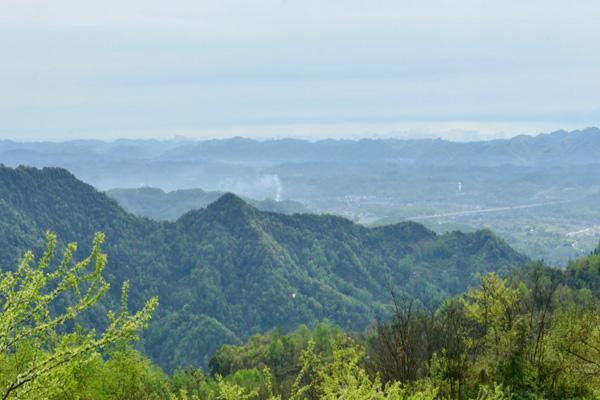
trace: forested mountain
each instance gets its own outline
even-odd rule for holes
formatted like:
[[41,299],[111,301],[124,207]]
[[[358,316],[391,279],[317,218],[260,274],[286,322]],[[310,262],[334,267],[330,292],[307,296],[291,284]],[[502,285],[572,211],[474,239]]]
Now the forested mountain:
[[[183,189],[167,192],[157,188],[143,187],[135,189],[112,189],[107,191],[108,196],[114,199],[126,210],[139,216],[145,216],[157,220],[175,220],[187,212],[195,209],[204,208],[226,193],[215,191],[205,191],[201,189]],[[245,199],[243,200],[260,210],[285,214],[308,213],[309,211],[300,203],[289,200],[278,201],[271,199],[259,200]]]
[[106,232],[108,258],[107,279],[114,284],[108,302],[119,299],[118,282],[131,280],[131,305],[138,308],[144,300],[158,294],[161,304],[142,342],[145,351],[165,368],[188,364],[204,365],[217,346],[278,326],[289,329],[299,324],[328,319],[347,329],[361,329],[389,310],[391,288],[433,305],[446,296],[458,293],[477,282],[481,275],[491,271],[504,275],[528,261],[488,230],[465,234],[458,232],[438,235],[418,224],[410,222],[376,228],[367,228],[337,216],[287,215],[259,211],[231,193],[224,195],[206,208],[189,212],[174,222],[157,222],[127,213],[112,199],[62,169],[21,167],[14,169],[2,167],[0,173],[0,254],[3,270],[15,265],[17,255],[29,247],[41,252],[45,230],[54,230],[62,242],[81,241],[81,251],[87,251],[94,231]]
[[[415,307],[410,298],[397,300],[394,317],[369,328],[360,335],[349,335],[327,324],[320,324],[311,330],[304,326],[286,336],[276,330],[252,337],[242,346],[224,345],[210,361],[210,372],[228,377],[230,382],[257,387],[260,381],[255,378],[269,372],[283,398],[294,392],[294,383],[310,355],[314,364],[324,363],[323,377],[338,375],[340,386],[333,390],[341,392],[349,386],[355,386],[355,393],[361,393],[356,380],[348,379],[348,370],[356,369],[355,375],[364,369],[370,377],[378,376],[384,385],[375,380],[373,394],[356,398],[423,399],[598,399],[600,386],[600,254],[598,250],[589,256],[574,261],[563,271],[535,262],[503,279],[493,274],[484,277],[478,286],[448,300],[436,310]],[[394,394],[390,387],[398,383],[418,394],[413,397]],[[340,348],[350,351],[356,358],[349,357],[339,366],[329,360],[341,356]],[[388,396],[374,396],[388,389]],[[319,398],[321,394],[317,389],[312,398]],[[207,388],[207,383],[199,382],[196,391],[203,385]],[[187,383],[192,381],[192,375],[188,373]],[[318,385],[323,381],[313,378]]]

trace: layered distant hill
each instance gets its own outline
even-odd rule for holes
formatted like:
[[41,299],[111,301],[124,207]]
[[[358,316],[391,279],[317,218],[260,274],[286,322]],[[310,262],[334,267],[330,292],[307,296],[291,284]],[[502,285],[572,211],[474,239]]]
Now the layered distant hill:
[[[113,189],[106,192],[109,196],[117,201],[121,207],[130,212],[140,216],[145,216],[157,220],[175,220],[187,212],[196,209],[203,208],[219,198],[226,193],[217,191],[208,192],[201,189],[184,189],[168,192],[156,188],[145,187],[134,189]],[[243,200],[260,210],[285,214],[308,213],[310,211],[300,203],[289,200],[278,201],[271,199],[259,200],[245,199]]]
[[403,164],[442,165],[474,165],[485,166],[508,165],[530,166],[555,165],[582,165],[599,162],[598,157],[600,150],[600,128],[589,128],[584,130],[571,132],[561,131],[535,136],[522,135],[509,139],[469,142],[455,142],[439,139],[414,139],[410,140],[392,139],[336,140],[323,140],[312,142],[289,139],[260,141],[238,138],[234,139],[205,141],[175,147],[163,153],[162,158],[181,160],[215,159],[223,161],[240,162],[268,163],[339,162],[351,163],[362,162],[372,163],[387,162]]
[[428,167],[488,167],[507,166],[532,168],[560,167],[595,164],[599,163],[600,145],[600,128],[590,128],[580,131],[561,131],[533,136],[518,136],[511,139],[471,142],[455,142],[439,139],[417,139],[411,140],[389,139],[337,140],[321,140],[313,142],[293,139],[257,140],[238,138],[218,140],[120,140],[109,142],[86,140],[59,142],[37,142],[25,143],[6,140],[0,142],[0,161],[6,165],[56,166],[65,167],[87,182],[101,188],[152,186],[168,190],[201,187],[210,190],[217,188],[238,188],[252,192],[251,186],[262,186],[263,192],[268,192],[275,183],[264,179],[267,169],[286,164],[317,164],[324,168],[328,165],[360,164],[369,166],[385,164],[407,167],[413,166]]
[[55,168],[1,168],[0,173],[0,265],[5,269],[13,267],[21,252],[29,248],[41,251],[45,230],[54,230],[63,242],[79,241],[81,257],[86,253],[94,231],[106,232],[109,264],[106,274],[113,286],[105,303],[118,300],[120,281],[131,280],[130,300],[134,308],[150,295],[159,295],[161,305],[142,341],[144,351],[166,368],[182,365],[203,365],[219,346],[277,326],[289,329],[299,324],[328,319],[348,329],[362,329],[389,308],[391,288],[427,303],[435,303],[474,284],[482,274],[492,271],[505,274],[527,263],[527,258],[516,252],[488,230],[466,234],[455,232],[439,235],[416,223],[408,222],[377,228],[367,228],[340,217],[323,215],[286,215],[260,211],[233,195],[227,193],[204,209],[189,212],[173,222],[158,222],[128,213],[105,194],[78,180],[66,170]]

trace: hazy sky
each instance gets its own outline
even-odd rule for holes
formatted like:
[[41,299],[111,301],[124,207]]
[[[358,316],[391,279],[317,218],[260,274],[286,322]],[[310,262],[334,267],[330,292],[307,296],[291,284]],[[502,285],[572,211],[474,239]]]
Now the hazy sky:
[[79,137],[216,137],[231,136],[276,137],[441,136],[463,140],[600,125],[600,1],[504,0],[403,1],[399,0],[244,0],[158,0],[0,0],[0,138],[58,140]]

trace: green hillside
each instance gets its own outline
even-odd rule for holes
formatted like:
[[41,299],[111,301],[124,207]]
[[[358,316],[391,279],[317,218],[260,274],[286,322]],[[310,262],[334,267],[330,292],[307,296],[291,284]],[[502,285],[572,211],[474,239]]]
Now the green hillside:
[[[205,209],[192,211],[173,222],[157,222],[127,213],[116,202],[62,169],[2,168],[0,174],[0,264],[4,269],[15,264],[16,256],[29,247],[41,251],[45,230],[54,230],[63,243],[76,240],[81,242],[80,252],[85,253],[95,231],[106,232],[109,264],[106,273],[109,282],[131,281],[130,304],[139,309],[143,300],[153,295],[159,295],[160,306],[142,340],[143,350],[162,366],[169,369],[179,365],[206,365],[210,356],[220,346],[278,326],[288,330],[301,324],[327,319],[348,330],[363,329],[378,316],[390,313],[390,288],[411,295],[425,303],[435,304],[445,297],[459,293],[478,282],[481,275],[491,271],[504,275],[528,261],[491,232],[437,234],[416,223],[405,223],[376,228],[366,228],[339,217],[311,215],[286,215],[259,211],[234,195],[226,194]],[[108,302],[119,299],[118,284],[113,284]]]
[[[260,381],[253,378],[269,371],[276,389],[285,398],[292,398],[297,377],[306,365],[307,354],[316,356],[309,360],[315,365],[324,364],[321,376],[313,377],[313,383],[324,385],[320,377],[343,376],[333,388],[339,395],[354,385],[355,398],[432,399],[597,399],[600,387],[600,268],[600,255],[597,250],[593,255],[573,261],[564,271],[549,267],[540,262],[532,263],[503,280],[492,274],[483,278],[479,285],[449,299],[436,310],[415,307],[409,299],[399,299],[394,316],[369,328],[360,335],[351,335],[329,324],[318,324],[312,329],[302,326],[287,335],[277,330],[253,336],[244,345],[224,345],[209,362],[211,375],[224,375],[229,381],[248,387],[260,387]],[[359,375],[363,369],[369,377],[379,376],[384,385],[375,384],[376,389],[367,396],[357,380],[346,379],[353,367]],[[390,394],[386,397],[373,395],[400,383],[414,393],[434,388],[429,395],[421,393],[415,397]],[[357,362],[348,357],[338,369],[332,361],[340,351],[357,352]],[[309,398],[321,398],[324,389],[319,388]],[[198,394],[202,386],[203,382],[195,389]],[[188,373],[188,383],[193,375]]]

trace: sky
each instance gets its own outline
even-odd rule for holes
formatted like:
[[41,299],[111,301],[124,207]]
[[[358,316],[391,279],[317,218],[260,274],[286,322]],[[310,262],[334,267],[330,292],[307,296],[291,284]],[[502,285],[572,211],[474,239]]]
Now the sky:
[[169,138],[175,136],[202,138],[241,136],[260,138],[297,137],[312,139],[328,137],[442,137],[455,140],[474,140],[600,125],[600,2],[593,0],[556,1],[552,0],[455,0],[451,1],[355,0],[169,0],[0,0],[0,137],[21,140],[59,140],[79,138]]

